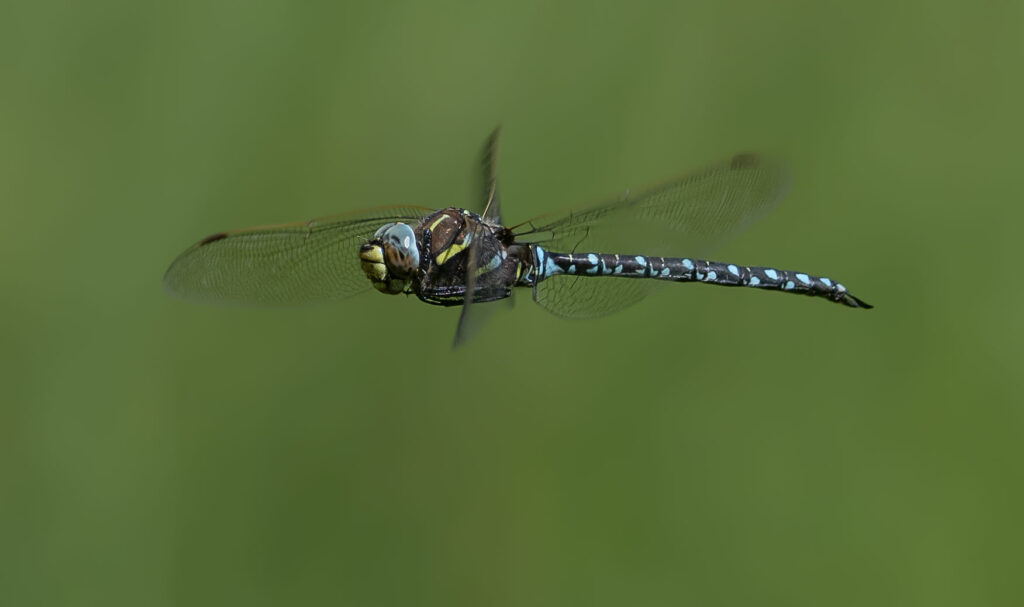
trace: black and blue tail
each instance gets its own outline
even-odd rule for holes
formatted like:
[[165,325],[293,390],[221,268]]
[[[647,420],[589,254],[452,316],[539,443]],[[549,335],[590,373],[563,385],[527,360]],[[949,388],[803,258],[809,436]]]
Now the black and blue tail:
[[695,282],[725,286],[749,287],[794,293],[823,298],[852,307],[869,309],[873,306],[852,295],[843,284],[824,277],[813,276],[806,273],[755,266],[748,266],[688,258],[649,257],[640,255],[580,254],[565,254],[545,251],[536,246],[537,281],[559,274],[600,277],[604,276],[654,279],[679,282]]

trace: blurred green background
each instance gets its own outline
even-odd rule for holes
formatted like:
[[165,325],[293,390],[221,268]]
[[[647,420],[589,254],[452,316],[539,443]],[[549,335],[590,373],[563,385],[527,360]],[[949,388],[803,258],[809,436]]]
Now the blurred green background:
[[[993,605],[1019,601],[1022,532],[1021,285],[1022,4],[1005,2],[887,2],[435,3],[133,2],[4,2],[0,14],[0,601],[5,605]],[[177,254],[200,237],[222,229],[297,220],[382,204],[471,205],[475,154],[489,130],[504,125],[501,175],[506,219],[511,222],[633,188],[745,149],[784,157],[795,177],[794,189],[775,213],[715,253],[724,260],[805,270],[839,278],[877,309],[851,310],[809,298],[681,285],[602,321],[563,322],[521,297],[513,311],[496,315],[469,348],[449,350],[458,311],[371,293],[339,304],[294,311],[199,307],[164,296],[161,275]]]

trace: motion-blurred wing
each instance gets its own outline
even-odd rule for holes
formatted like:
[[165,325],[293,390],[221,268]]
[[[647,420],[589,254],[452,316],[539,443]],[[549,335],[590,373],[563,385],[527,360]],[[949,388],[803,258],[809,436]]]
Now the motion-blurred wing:
[[[482,225],[476,228],[477,233],[472,236],[468,251],[469,259],[466,281],[467,290],[452,346],[457,347],[469,340],[494,312],[495,306],[473,305],[478,286],[478,270],[481,263],[479,246],[483,229]],[[498,159],[501,131],[500,125],[488,137],[481,151],[478,194],[484,206],[481,215],[486,221],[501,225],[501,207],[497,184]]]
[[501,133],[500,125],[488,137],[481,152],[480,163],[480,178],[479,194],[484,206],[481,216],[493,223],[501,224],[501,207],[497,184],[498,158]]

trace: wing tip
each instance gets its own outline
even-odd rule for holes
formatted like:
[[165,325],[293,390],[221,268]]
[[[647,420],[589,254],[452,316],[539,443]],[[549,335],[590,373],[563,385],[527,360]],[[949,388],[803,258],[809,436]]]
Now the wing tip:
[[199,241],[196,246],[200,246],[199,247],[227,238],[229,234],[226,232],[219,232],[206,237]]
[[730,163],[730,168],[735,170],[753,168],[759,167],[764,164],[764,158],[759,154],[751,152],[742,152],[732,156]]

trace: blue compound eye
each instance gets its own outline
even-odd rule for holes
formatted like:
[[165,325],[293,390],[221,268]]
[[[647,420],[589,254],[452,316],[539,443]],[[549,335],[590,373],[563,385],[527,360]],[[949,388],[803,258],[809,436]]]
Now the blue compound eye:
[[382,242],[384,250],[384,257],[391,271],[400,275],[409,275],[419,267],[419,250],[414,231],[411,227],[403,223],[395,223],[382,227],[375,236]]

